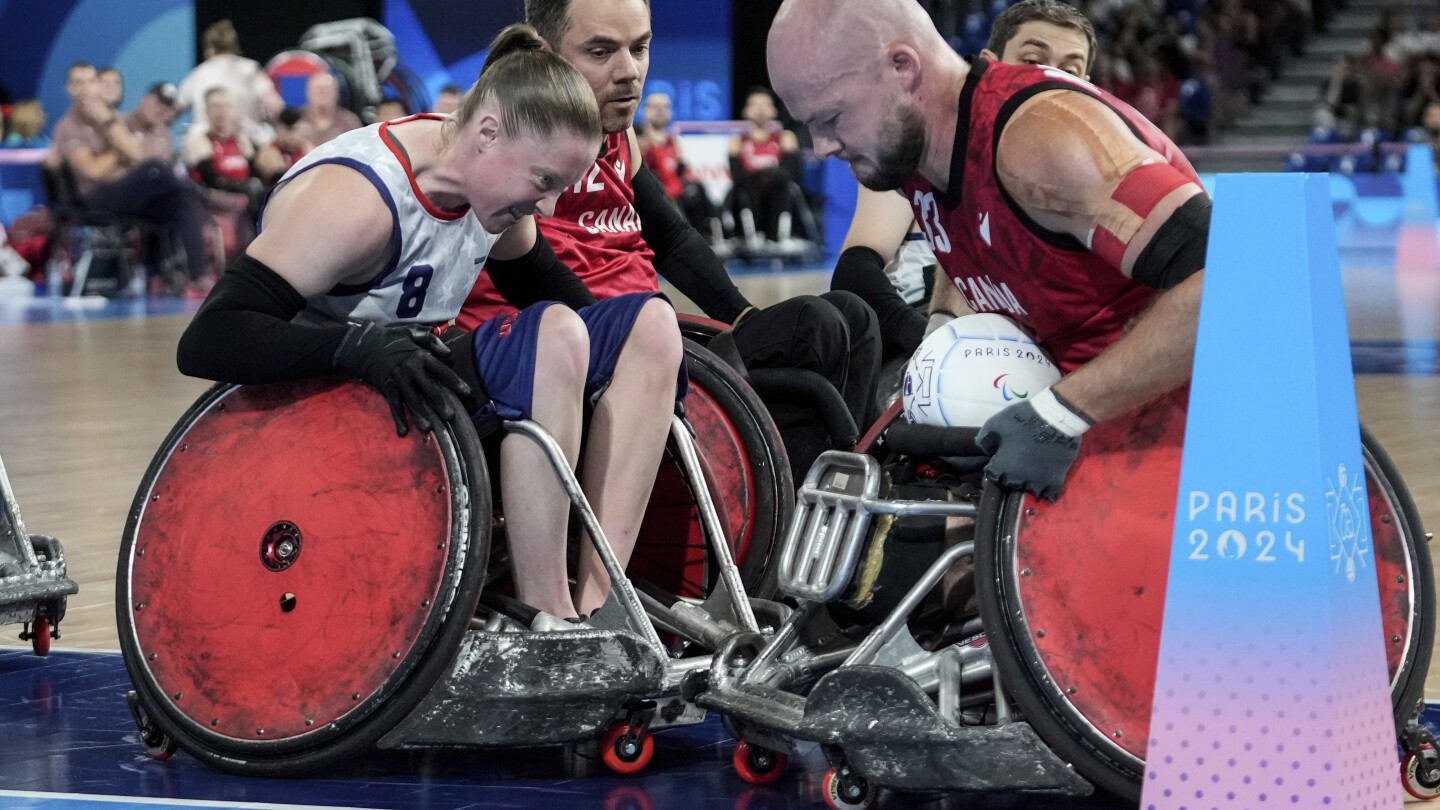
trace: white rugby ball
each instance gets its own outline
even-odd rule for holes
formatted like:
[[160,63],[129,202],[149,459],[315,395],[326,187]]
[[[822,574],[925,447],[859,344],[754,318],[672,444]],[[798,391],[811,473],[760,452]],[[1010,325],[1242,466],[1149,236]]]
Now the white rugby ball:
[[986,313],[958,317],[928,335],[907,364],[902,387],[904,414],[909,422],[929,425],[979,427],[995,412],[1037,393],[1058,381],[1061,375],[1051,360],[1017,324],[1002,315]]

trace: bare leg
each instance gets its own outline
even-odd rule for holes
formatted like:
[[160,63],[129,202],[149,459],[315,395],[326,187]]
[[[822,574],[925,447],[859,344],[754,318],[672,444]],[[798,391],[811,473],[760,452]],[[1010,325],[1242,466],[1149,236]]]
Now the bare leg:
[[[622,566],[628,563],[653,485],[673,414],[676,377],[683,352],[674,310],[662,300],[653,299],[644,305],[620,354],[610,387],[595,406],[581,479],[604,533]],[[587,543],[581,548],[576,601],[580,611],[588,614],[602,606],[608,594],[611,581],[592,545]]]
[[[518,599],[530,605],[561,618],[577,616],[570,592],[567,567],[566,536],[570,502],[550,462],[535,443],[522,435],[506,436],[501,445],[501,487]],[[549,431],[564,451],[573,470],[581,439],[583,390],[589,359],[588,332],[580,317],[566,307],[552,306],[542,314],[537,349],[531,419]]]

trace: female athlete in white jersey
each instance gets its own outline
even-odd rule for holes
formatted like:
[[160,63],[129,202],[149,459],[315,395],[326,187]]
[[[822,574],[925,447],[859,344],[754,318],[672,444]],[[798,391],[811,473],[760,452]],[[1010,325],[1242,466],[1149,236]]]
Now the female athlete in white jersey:
[[[441,391],[452,389],[480,414],[533,419],[551,432],[574,464],[580,453],[584,404],[595,403],[581,478],[604,532],[622,561],[628,560],[656,472],[676,398],[685,392],[681,342],[673,309],[659,293],[624,296],[598,303],[538,236],[532,214],[550,214],[561,191],[576,182],[595,159],[602,138],[595,97],[577,70],[547,51],[529,26],[512,26],[497,36],[480,77],[453,116],[415,116],[350,132],[312,152],[283,177],[264,209],[261,234],[223,276],[180,341],[179,366],[185,374],[237,383],[271,382],[344,371],[365,380],[386,395],[402,436],[410,419],[423,431],[451,415]],[[564,549],[569,502],[540,450],[521,436],[502,443],[500,479],[519,599],[542,611],[536,630],[601,606],[610,582],[594,553],[582,556],[577,593],[570,593]],[[483,266],[521,312],[482,325],[474,334],[443,342],[421,328],[453,319]]]

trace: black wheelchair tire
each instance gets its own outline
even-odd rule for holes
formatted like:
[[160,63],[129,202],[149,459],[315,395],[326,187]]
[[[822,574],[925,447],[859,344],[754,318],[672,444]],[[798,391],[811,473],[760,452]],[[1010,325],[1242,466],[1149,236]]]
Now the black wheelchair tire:
[[[1112,742],[1108,736],[1089,725],[1076,722],[1074,710],[1057,687],[1044,676],[1038,654],[1022,624],[1015,565],[1014,530],[1027,495],[1003,492],[988,481],[977,519],[975,560],[979,608],[1000,677],[1024,718],[1059,757],[1072,764],[1078,773],[1101,789],[1131,802],[1139,802],[1145,763]],[[1402,516],[1401,525],[1411,565],[1413,599],[1411,640],[1391,689],[1397,733],[1417,713],[1429,667],[1434,639],[1434,578],[1427,543],[1413,500],[1386,452],[1362,425],[1361,434],[1364,465],[1379,480]]]
[[402,721],[446,674],[478,604],[489,553],[490,524],[492,516],[488,477],[478,437],[458,401],[451,402],[455,412],[463,415],[436,433],[443,447],[452,447],[461,464],[451,472],[452,487],[463,482],[469,494],[469,522],[453,524],[438,605],[445,605],[427,620],[428,643],[413,652],[404,677],[384,685],[386,693],[371,699],[368,713],[345,717],[331,735],[312,741],[283,744],[235,742],[232,746],[189,718],[176,712],[148,675],[136,637],[127,632],[131,599],[129,569],[139,524],[149,492],[178,443],[203,415],[240,386],[215,384],[185,412],[157,451],[141,483],[128,514],[117,565],[116,612],[122,656],[142,709],[155,724],[184,750],[214,768],[236,774],[267,777],[299,777],[371,750],[382,736]]

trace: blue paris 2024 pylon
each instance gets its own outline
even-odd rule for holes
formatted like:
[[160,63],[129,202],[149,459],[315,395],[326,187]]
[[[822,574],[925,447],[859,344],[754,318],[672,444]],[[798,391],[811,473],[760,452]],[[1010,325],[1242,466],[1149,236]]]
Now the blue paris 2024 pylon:
[[1217,180],[1141,808],[1399,808],[1401,796],[1348,338],[1331,204],[1325,175],[1221,175]]

